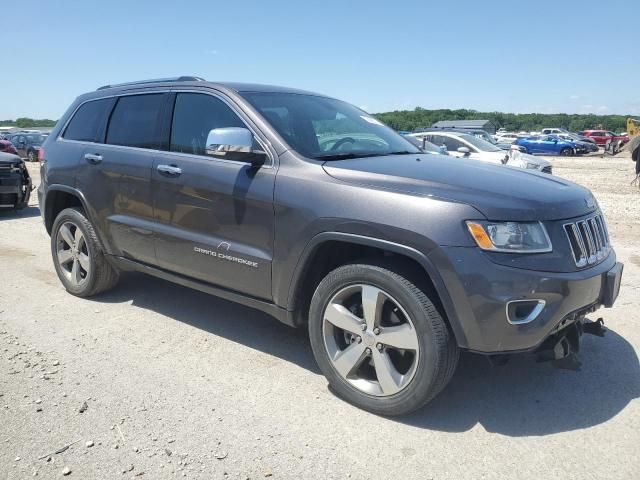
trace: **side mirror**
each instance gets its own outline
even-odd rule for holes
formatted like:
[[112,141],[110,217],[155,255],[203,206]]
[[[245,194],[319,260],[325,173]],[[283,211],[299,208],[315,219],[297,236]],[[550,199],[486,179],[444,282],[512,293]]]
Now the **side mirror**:
[[470,154],[470,149],[467,147],[460,147],[456,150],[461,153],[462,153],[466,156]]
[[212,129],[207,136],[206,147],[206,154],[211,156],[234,160],[245,161],[255,165],[260,165],[264,163],[266,156],[266,152],[259,150],[253,149],[254,139],[253,135],[247,128],[235,127],[226,127],[222,128]]

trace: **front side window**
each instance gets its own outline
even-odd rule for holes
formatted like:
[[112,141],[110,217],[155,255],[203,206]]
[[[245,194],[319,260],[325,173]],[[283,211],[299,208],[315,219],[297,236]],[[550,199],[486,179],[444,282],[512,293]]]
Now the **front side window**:
[[158,148],[158,125],[165,96],[161,94],[138,95],[126,96],[119,98],[110,119],[106,139],[107,144],[144,148]]
[[494,152],[501,151],[501,148],[498,147],[480,138],[475,137],[471,135],[464,134],[461,138],[465,141],[472,145],[476,150],[481,151]]
[[444,144],[449,152],[454,152],[458,151],[458,148],[465,147],[469,148],[468,147],[457,139],[450,137],[444,137]]
[[246,128],[246,126],[230,107],[221,100],[210,95],[193,93],[178,93],[176,97],[173,116],[171,132],[170,151],[200,155],[205,155],[207,137],[211,129],[230,127],[239,127]]
[[245,92],[241,93],[260,113],[292,148],[306,157],[323,160],[409,153],[413,154],[420,153],[420,150],[394,131],[363,111],[345,102],[325,97],[302,94],[271,92]]
[[93,142],[101,141],[98,137],[100,128],[103,124],[108,111],[114,99],[108,98],[88,102],[84,104],[77,110],[63,134],[63,138],[70,140]]

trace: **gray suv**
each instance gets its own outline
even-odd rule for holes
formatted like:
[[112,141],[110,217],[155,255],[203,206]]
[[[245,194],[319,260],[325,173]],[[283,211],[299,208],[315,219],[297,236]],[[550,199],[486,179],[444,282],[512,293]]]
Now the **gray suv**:
[[425,153],[367,113],[347,103],[321,95],[285,88],[247,84],[208,82],[193,76],[101,87],[76,99],[43,145],[39,199],[57,275],[69,293],[86,298],[114,287],[123,271],[143,272],[259,309],[292,326],[308,328],[313,354],[336,394],[360,407],[382,415],[402,415],[423,405],[445,388],[455,371],[461,349],[500,359],[511,353],[534,352],[558,359],[577,350],[581,332],[601,332],[584,316],[603,305],[610,307],[617,296],[622,270],[611,247],[603,215],[590,191],[570,182],[536,172]]

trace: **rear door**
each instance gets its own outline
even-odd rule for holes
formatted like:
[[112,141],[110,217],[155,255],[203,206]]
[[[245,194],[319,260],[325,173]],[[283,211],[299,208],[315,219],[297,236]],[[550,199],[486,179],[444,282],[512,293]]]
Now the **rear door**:
[[[249,128],[248,120],[225,99],[207,93],[177,92],[174,99],[167,151],[159,154],[155,161],[153,171],[155,217],[157,224],[156,247],[159,265],[170,271],[264,299],[271,299],[271,266],[273,250],[274,224],[273,197],[276,171],[271,159],[264,165],[257,167],[245,162],[217,158],[206,154],[205,143],[210,129],[229,127]],[[259,133],[256,128],[250,127],[255,136]],[[169,166],[173,173],[166,173]]]
[[153,237],[153,200],[151,192],[151,171],[153,163],[159,152],[162,115],[169,93],[155,92],[121,96],[116,99],[107,123],[104,139],[88,146],[83,155],[81,174],[78,179],[79,186],[95,210],[95,220],[112,250],[110,253],[140,262],[154,264],[156,260]]

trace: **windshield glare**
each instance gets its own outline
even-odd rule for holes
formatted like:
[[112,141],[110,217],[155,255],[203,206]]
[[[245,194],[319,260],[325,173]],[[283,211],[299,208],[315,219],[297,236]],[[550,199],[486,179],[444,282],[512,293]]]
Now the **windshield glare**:
[[476,137],[472,135],[465,134],[463,137],[465,141],[471,144],[479,150],[483,151],[492,152],[500,151],[502,150],[498,147],[480,138]]
[[420,154],[420,150],[394,131],[363,111],[345,102],[325,97],[301,94],[265,92],[247,92],[242,95],[252,104],[294,150],[307,157],[318,159],[335,156],[351,156],[364,157],[407,152]]

